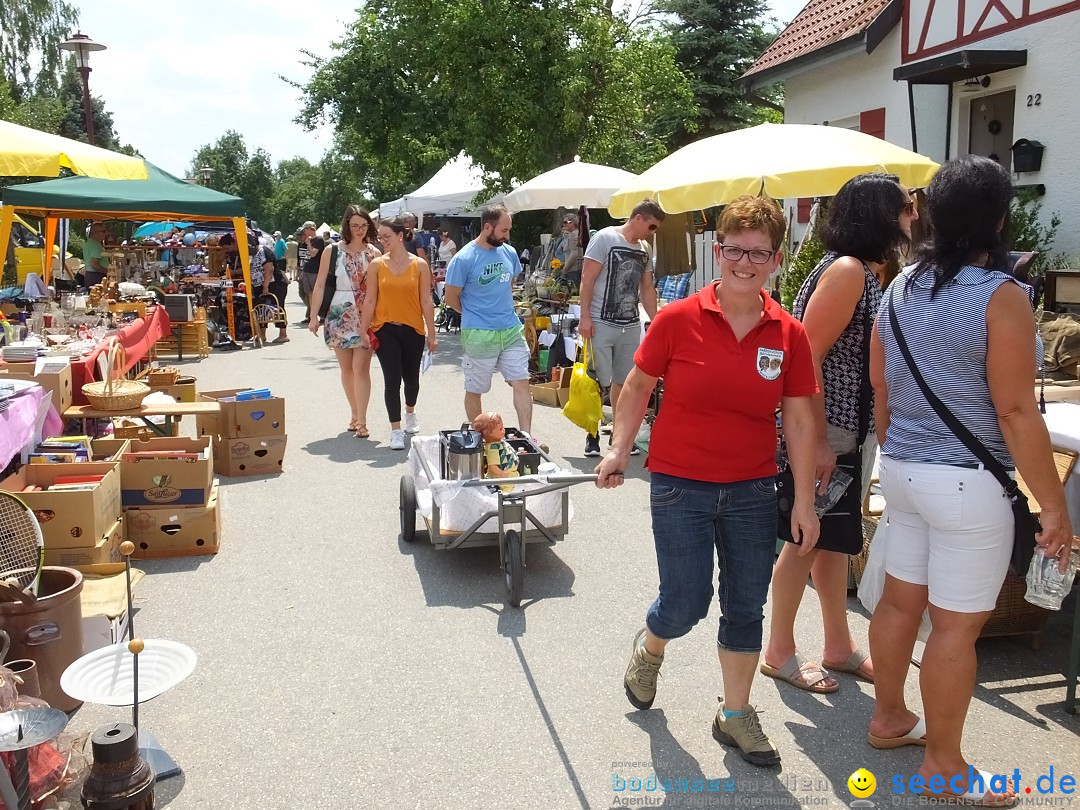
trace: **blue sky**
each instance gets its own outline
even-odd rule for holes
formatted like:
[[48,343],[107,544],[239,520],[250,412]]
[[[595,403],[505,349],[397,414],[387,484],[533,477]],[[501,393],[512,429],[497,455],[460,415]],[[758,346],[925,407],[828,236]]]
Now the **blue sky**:
[[[108,48],[92,55],[91,92],[104,98],[122,143],[129,142],[137,146],[150,161],[183,178],[196,151],[232,128],[242,133],[250,149],[260,145],[269,152],[273,163],[296,154],[317,162],[330,143],[330,130],[307,132],[292,121],[299,108],[298,92],[277,77],[281,74],[303,83],[311,72],[299,62],[300,49],[329,56],[331,43],[340,37],[343,19],[352,19],[354,3],[328,0],[230,0],[223,2],[192,0],[179,9],[155,12],[157,5],[138,0],[76,0],[82,31]],[[770,0],[774,15],[783,22],[791,21],[807,0]]]

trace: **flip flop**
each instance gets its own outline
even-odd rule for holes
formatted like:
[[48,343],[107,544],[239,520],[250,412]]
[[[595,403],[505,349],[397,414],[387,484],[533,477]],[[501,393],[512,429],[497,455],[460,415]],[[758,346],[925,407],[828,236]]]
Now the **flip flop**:
[[763,662],[760,666],[760,671],[766,676],[785,681],[799,689],[815,693],[824,694],[836,692],[840,687],[839,683],[830,686],[818,686],[821,682],[830,677],[828,672],[819,665],[805,661],[796,653],[784,664],[778,668]]
[[357,438],[366,439],[370,437],[370,434],[365,423],[358,423],[354,429],[354,434]]
[[1014,795],[1011,799],[987,799],[987,794],[991,792],[990,781],[994,774],[978,769],[974,769],[982,778],[985,788],[981,793],[973,790],[967,791],[963,794],[952,794],[944,793],[938,794],[935,798],[947,804],[968,807],[1010,807],[1016,805],[1018,801],[1018,797]]
[[822,658],[822,666],[832,671],[845,673],[854,675],[859,679],[869,683],[874,683],[873,676],[865,673],[862,669],[864,663],[870,656],[862,650],[857,648],[842,664],[829,663]]
[[904,735],[897,737],[879,737],[869,732],[867,738],[870,745],[878,749],[893,749],[913,745],[925,747],[926,743],[925,737],[926,733],[925,720],[921,716],[911,730]]

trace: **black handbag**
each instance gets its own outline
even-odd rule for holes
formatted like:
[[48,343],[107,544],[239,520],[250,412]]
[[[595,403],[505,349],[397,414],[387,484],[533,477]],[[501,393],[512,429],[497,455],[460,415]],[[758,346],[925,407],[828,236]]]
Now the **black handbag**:
[[[863,358],[860,385],[858,448],[852,453],[838,455],[836,466],[851,475],[852,481],[836,504],[824,515],[820,516],[821,530],[820,536],[830,547],[825,549],[858,555],[864,544],[862,529],[862,448],[869,430],[872,388],[869,378],[869,355],[870,339],[873,323],[873,315],[868,304],[865,308],[865,324],[863,340]],[[778,536],[788,542],[794,542],[791,533],[791,514],[794,503],[794,479],[791,469],[786,463],[786,453],[782,447],[780,471],[776,478],[778,517]],[[813,282],[807,300],[812,296],[818,282],[831,263],[821,268]]]
[[964,445],[1000,483],[1011,505],[1014,516],[1014,538],[1010,564],[1014,574],[1021,577],[1025,576],[1036,547],[1035,535],[1043,530],[1040,523],[1031,512],[1027,497],[1021,492],[1015,479],[1010,476],[1007,470],[990,452],[952,413],[930,389],[915,364],[900,328],[890,295],[888,306],[890,323],[899,348],[914,378],[928,402],[935,412]]
[[332,299],[336,291],[337,271],[337,261],[339,246],[334,243],[330,248],[330,261],[329,270],[324,281],[323,296],[321,300],[318,315],[320,319],[324,319],[328,313]]

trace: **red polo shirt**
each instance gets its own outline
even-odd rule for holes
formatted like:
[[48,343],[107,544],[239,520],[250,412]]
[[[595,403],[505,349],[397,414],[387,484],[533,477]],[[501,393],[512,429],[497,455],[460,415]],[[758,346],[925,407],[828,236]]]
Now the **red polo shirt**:
[[764,308],[761,321],[739,342],[716,300],[716,281],[690,297],[665,305],[653,320],[635,356],[635,364],[647,375],[664,378],[664,394],[659,415],[652,429],[647,466],[653,472],[706,482],[729,483],[776,475],[776,424],[774,415],[782,397],[805,397],[818,393],[810,345],[802,324],[763,292]]

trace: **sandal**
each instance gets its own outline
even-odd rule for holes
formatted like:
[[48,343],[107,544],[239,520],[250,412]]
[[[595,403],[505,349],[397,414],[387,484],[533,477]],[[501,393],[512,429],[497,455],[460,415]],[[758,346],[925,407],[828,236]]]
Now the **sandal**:
[[366,439],[371,437],[365,423],[356,423],[353,429],[354,430],[354,434],[357,438]]
[[785,664],[778,668],[763,662],[760,666],[760,671],[766,676],[785,681],[799,689],[815,693],[823,694],[836,692],[840,687],[840,683],[835,683],[831,686],[819,686],[824,681],[830,678],[829,673],[820,665],[805,661],[796,652]]
[[857,648],[843,663],[839,664],[832,663],[825,661],[823,655],[822,662],[822,666],[830,670],[854,675],[859,679],[872,684],[874,682],[873,675],[864,671],[863,668],[864,663],[869,659],[869,655],[862,650]]
[[274,339],[271,343],[276,344],[281,344],[289,342],[290,338],[286,335],[280,335]]
[[885,750],[898,748],[910,745],[926,747],[926,731],[925,720],[920,717],[912,729],[905,734],[897,737],[879,737],[869,732],[867,738],[872,747]]

